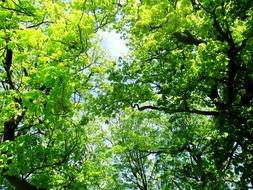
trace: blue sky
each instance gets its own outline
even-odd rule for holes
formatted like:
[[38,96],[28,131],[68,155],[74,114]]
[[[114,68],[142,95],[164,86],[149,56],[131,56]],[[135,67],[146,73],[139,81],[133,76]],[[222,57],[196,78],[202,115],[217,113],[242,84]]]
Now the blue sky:
[[116,59],[121,56],[121,57],[127,54],[128,49],[125,44],[124,41],[125,40],[120,39],[120,35],[118,34],[114,31],[106,32],[108,31],[100,31],[99,34],[100,34],[102,38],[102,42],[101,44],[102,48],[106,50],[109,53],[107,54],[113,58],[117,58]]

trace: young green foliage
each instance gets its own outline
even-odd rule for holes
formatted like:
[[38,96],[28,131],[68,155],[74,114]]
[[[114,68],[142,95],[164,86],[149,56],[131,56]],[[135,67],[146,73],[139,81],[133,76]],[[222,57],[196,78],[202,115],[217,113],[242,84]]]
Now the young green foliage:
[[[129,46],[130,54],[128,58],[120,59],[113,68],[108,71],[111,86],[105,96],[103,91],[99,97],[100,103],[104,106],[105,114],[118,112],[118,110],[130,107],[146,112],[156,110],[178,118],[171,124],[178,125],[178,120],[185,120],[177,127],[184,129],[187,122],[204,122],[209,124],[201,126],[201,130],[187,128],[176,133],[171,132],[178,143],[184,143],[179,157],[173,155],[173,166],[179,170],[165,175],[167,179],[171,177],[176,177],[174,185],[160,188],[197,189],[210,189],[249,188],[253,186],[252,169],[252,150],[253,145],[251,120],[252,116],[253,91],[252,58],[251,50],[253,44],[252,21],[252,1],[235,1],[217,0],[207,1],[203,0],[151,1],[144,0],[129,3],[125,6],[115,26],[121,31]],[[211,130],[208,126],[212,126],[213,133],[204,140],[192,138]],[[185,158],[188,153],[192,158],[192,164]],[[200,153],[195,153],[195,146],[199,149]],[[186,171],[179,169],[186,167]]]
[[0,67],[1,73],[0,100],[1,113],[0,126],[1,140],[0,171],[2,188],[15,189],[77,189],[87,186],[85,171],[86,151],[85,143],[86,135],[83,127],[88,123],[82,123],[80,117],[87,111],[86,106],[99,77],[108,63],[99,47],[96,32],[114,19],[118,6],[109,1],[105,5],[100,1],[75,1],[8,0],[0,2]]

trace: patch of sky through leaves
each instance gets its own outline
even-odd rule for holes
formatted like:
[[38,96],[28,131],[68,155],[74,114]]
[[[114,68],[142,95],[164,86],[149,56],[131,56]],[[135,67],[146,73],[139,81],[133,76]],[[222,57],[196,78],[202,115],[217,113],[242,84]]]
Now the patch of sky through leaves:
[[120,34],[119,34],[114,31],[100,31],[97,33],[101,36],[102,40],[101,43],[101,47],[106,51],[108,56],[112,58],[117,59],[126,55],[127,55],[128,51],[128,49],[123,39],[120,38]]

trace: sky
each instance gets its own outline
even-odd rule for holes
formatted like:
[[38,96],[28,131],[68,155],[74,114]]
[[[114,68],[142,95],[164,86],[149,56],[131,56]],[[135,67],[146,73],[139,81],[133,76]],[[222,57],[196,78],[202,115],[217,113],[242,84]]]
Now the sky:
[[102,38],[102,42],[101,44],[102,48],[106,50],[109,56],[116,59],[121,56],[121,57],[127,54],[128,50],[128,49],[125,44],[124,40],[120,39],[120,35],[118,34],[114,31],[106,32],[108,31],[99,31],[99,36],[100,34]]

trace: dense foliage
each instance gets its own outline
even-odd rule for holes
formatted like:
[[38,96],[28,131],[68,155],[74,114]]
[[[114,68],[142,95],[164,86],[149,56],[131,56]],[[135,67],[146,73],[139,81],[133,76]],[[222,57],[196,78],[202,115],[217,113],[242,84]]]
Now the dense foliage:
[[[72,1],[60,0],[1,0],[0,5],[0,82],[0,105],[1,109],[0,128],[1,139],[0,150],[0,181],[3,189],[142,189],[253,189],[253,52],[253,1],[249,0],[138,0],[119,1],[109,0],[76,0]],[[108,59],[99,45],[98,30],[116,29],[125,40],[129,49],[129,55],[117,60]]]

